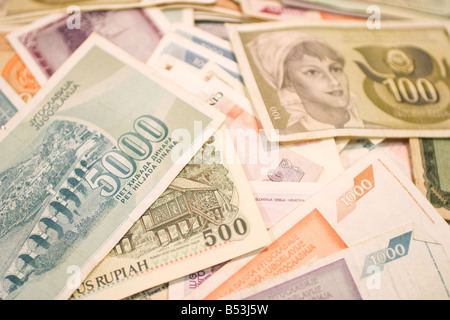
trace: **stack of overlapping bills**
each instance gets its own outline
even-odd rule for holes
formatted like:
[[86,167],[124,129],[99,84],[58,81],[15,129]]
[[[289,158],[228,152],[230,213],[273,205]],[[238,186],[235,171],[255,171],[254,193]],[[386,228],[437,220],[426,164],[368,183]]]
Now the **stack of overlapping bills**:
[[[447,6],[442,2],[403,1],[393,8],[383,1],[347,1],[336,8],[326,1],[227,0],[157,1],[102,1],[10,0],[0,4],[0,253],[0,298],[7,300],[43,299],[98,300],[167,300],[442,299],[450,299],[450,169],[449,160],[450,116],[450,44]],[[380,9],[381,17],[361,13],[370,6]]]

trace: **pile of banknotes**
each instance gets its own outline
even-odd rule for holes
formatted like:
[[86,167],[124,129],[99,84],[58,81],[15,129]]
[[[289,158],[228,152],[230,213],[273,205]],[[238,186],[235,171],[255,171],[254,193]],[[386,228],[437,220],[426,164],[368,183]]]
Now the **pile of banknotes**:
[[0,299],[143,300],[298,300],[310,299],[365,300],[450,300],[450,3],[445,0],[422,1],[348,0],[84,0],[0,0]]

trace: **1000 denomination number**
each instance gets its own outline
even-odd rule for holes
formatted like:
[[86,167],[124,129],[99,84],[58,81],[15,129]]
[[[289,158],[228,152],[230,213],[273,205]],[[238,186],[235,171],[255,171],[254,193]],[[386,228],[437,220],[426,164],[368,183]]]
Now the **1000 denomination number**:
[[118,146],[119,150],[115,149],[108,152],[91,168],[84,178],[92,189],[102,188],[100,194],[105,197],[114,196],[119,190],[121,186],[121,179],[127,179],[134,175],[137,169],[137,162],[146,160],[150,157],[153,151],[153,144],[160,142],[166,138],[169,130],[165,123],[153,116],[149,115],[143,115],[135,120],[133,127],[134,131],[123,134],[118,140]]

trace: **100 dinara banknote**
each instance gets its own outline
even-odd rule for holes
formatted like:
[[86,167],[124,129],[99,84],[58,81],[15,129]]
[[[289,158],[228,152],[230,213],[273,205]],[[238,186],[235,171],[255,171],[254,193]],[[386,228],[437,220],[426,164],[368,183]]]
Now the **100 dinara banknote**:
[[414,136],[429,137],[450,137],[450,78],[449,74],[450,46],[447,25],[439,23],[383,22],[381,29],[369,29],[365,23],[355,22],[286,22],[229,26],[230,37],[246,84],[257,113],[266,130],[279,130],[279,135],[271,135],[270,139],[283,142],[339,136],[402,137]]
[[1,132],[0,137],[1,224],[0,245],[2,255],[0,259],[1,297],[5,299],[36,299],[69,298],[77,286],[67,285],[73,272],[83,279],[119,241],[133,224],[158,197],[224,120],[222,115],[204,107],[203,102],[160,79],[156,72],[98,35],[93,35],[49,81],[30,103],[30,112],[20,118],[14,117],[8,124],[12,131],[8,134]]

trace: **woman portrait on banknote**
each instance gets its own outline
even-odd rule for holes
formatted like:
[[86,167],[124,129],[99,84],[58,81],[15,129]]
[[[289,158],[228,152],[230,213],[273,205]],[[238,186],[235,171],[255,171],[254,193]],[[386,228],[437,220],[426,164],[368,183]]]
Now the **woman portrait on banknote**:
[[285,130],[281,130],[288,133],[327,129],[350,127],[363,128],[364,124],[358,115],[355,95],[350,91],[348,78],[344,71],[344,58],[332,48],[323,42],[303,32],[297,31],[278,31],[261,34],[249,43],[248,47],[255,63],[264,79],[278,91],[281,109],[287,116]]

